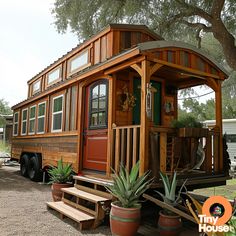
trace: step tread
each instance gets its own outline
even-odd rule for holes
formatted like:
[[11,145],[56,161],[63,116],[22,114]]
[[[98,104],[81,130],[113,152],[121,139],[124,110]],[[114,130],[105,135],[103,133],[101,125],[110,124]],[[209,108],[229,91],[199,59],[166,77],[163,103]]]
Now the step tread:
[[46,202],[47,206],[53,209],[70,218],[77,222],[81,222],[90,220],[94,220],[96,218],[92,216],[83,212],[68,205],[61,201],[57,201],[59,202]]
[[89,178],[91,177],[79,176],[73,176],[74,179],[77,180],[83,181],[91,183],[96,184],[103,186],[109,185],[113,185],[113,181],[111,180],[100,179],[98,178],[93,177]]
[[86,200],[88,200],[95,203],[100,202],[108,201],[111,199],[106,198],[93,194],[80,190],[75,187],[72,187],[68,188],[62,188],[62,191],[75,196],[78,197],[80,197]]

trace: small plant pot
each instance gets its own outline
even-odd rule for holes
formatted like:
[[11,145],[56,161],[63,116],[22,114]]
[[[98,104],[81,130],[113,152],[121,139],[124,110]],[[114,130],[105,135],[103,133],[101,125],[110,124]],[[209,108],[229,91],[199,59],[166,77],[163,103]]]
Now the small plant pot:
[[63,183],[53,183],[51,187],[53,200],[56,201],[61,201],[62,199],[62,195],[63,193],[61,189],[64,188],[73,187],[73,184],[67,183],[61,184]]
[[112,202],[111,205],[110,220],[110,224],[112,235],[127,236],[131,236],[135,235],[138,229],[140,224],[140,220],[141,216],[140,211],[141,205],[137,208],[124,208],[119,206],[119,202]]
[[158,227],[160,231],[160,235],[163,236],[175,236],[179,235],[180,231],[182,227],[182,223],[181,218],[179,215],[167,215],[162,212],[164,211],[161,211],[159,212]]

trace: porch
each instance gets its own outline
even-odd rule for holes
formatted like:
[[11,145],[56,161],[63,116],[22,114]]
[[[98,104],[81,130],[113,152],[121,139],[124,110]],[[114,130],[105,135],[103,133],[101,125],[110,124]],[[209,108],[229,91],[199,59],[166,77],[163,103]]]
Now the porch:
[[[218,65],[214,61],[210,61],[209,57],[198,51],[183,44],[179,45],[168,45],[162,42],[148,42],[139,46],[139,56],[123,62],[104,71],[104,73],[109,75],[109,100],[114,102],[108,106],[108,137],[107,158],[107,164],[106,173],[108,177],[112,174],[111,168],[118,171],[120,163],[124,164],[129,170],[140,159],[140,176],[147,170],[152,170],[152,175],[158,178],[161,171],[170,175],[174,171],[178,172],[180,178],[184,178],[193,179],[193,182],[199,185],[207,183],[211,186],[215,184],[222,185],[228,177],[224,164],[222,130],[222,117],[221,84],[223,80],[227,78],[226,72]],[[178,117],[178,103],[177,90],[192,87],[199,85],[206,85],[214,90],[215,94],[215,113],[216,125],[211,129],[205,129],[201,135],[189,134],[186,136],[177,129],[171,127],[171,122]],[[129,94],[136,96],[136,105],[132,108],[124,111],[120,107],[120,99],[119,97],[122,92],[122,87],[126,88]]]
[[[159,178],[159,171],[170,174],[177,170],[179,178],[184,178],[193,179],[188,183],[195,182],[199,184],[204,183],[211,178],[212,182],[216,182],[216,176],[222,181],[225,181],[224,173],[220,169],[221,165],[220,158],[220,133],[219,128],[215,127],[212,130],[204,129],[204,133],[202,137],[197,137],[192,134],[192,137],[184,137],[184,135],[179,133],[177,129],[169,127],[158,126],[150,126],[148,130],[149,134],[149,141],[148,154],[149,158],[148,163],[148,169],[152,171],[152,175]],[[141,161],[140,152],[140,143],[141,139],[140,134],[140,125],[120,126],[113,125],[112,132],[112,140],[111,145],[112,145],[110,166],[116,171],[118,171],[120,163],[126,166],[130,170],[135,163],[139,160]],[[197,154],[197,147],[199,150],[199,146],[202,148],[200,153]],[[154,186],[158,187],[158,183]]]

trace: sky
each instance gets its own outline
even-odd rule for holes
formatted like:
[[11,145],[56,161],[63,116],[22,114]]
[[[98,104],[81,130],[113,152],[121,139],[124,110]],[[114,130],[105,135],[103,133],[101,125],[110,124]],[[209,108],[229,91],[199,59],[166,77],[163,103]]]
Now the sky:
[[75,34],[68,31],[66,34],[61,34],[57,33],[54,23],[55,19],[51,13],[53,6],[54,0],[0,0],[0,99],[4,99],[11,106],[16,104],[27,98],[27,81],[64,54],[69,51],[78,44],[78,40]]

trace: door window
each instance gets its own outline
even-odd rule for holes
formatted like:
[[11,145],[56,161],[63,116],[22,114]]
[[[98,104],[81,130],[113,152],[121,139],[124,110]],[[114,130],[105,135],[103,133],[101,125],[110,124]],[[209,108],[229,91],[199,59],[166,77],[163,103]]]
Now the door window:
[[89,114],[90,120],[89,126],[91,129],[96,128],[106,128],[107,126],[107,83],[104,81],[97,83],[91,87],[90,94],[90,116]]

